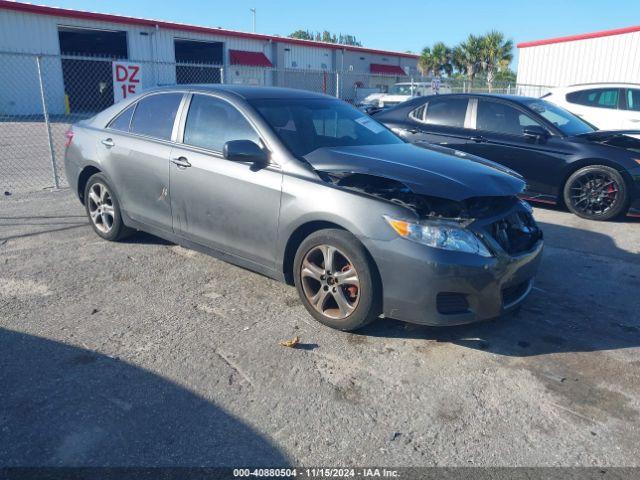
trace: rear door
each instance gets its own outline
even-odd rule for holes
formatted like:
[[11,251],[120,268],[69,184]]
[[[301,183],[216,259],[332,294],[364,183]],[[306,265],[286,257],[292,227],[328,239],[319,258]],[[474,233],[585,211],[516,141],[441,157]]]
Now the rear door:
[[509,102],[497,99],[480,97],[473,100],[477,103],[475,119],[475,141],[469,143],[463,148],[468,152],[488,159],[506,166],[523,175],[527,183],[528,191],[556,196],[558,192],[557,187],[569,152],[559,137],[551,135],[546,139],[537,140],[523,135],[523,129],[527,126],[539,126],[546,129],[542,124],[533,118],[524,110]]
[[621,89],[614,87],[598,88],[574,91],[566,94],[566,98],[568,109],[581,118],[603,130],[613,130],[622,128],[623,122],[623,113],[620,109],[622,98]]
[[168,231],[172,231],[172,221],[169,194],[169,162],[177,112],[183,99],[183,92],[163,92],[147,95],[116,117],[104,132],[99,148],[104,156],[104,165],[114,185],[123,208],[130,217],[145,224]]
[[222,152],[225,142],[233,140],[250,140],[260,145],[264,145],[254,126],[238,108],[224,99],[209,94],[193,94],[190,98],[185,117],[181,123],[181,141],[172,151],[170,164],[171,200],[175,232],[193,241],[271,268],[275,266],[275,251],[280,203],[282,176],[280,168],[276,165],[258,167],[252,163],[232,161],[224,158]]
[[426,102],[410,112],[405,122],[405,128],[401,131],[401,136],[412,143],[420,144],[422,142],[436,144],[450,148],[463,149],[463,147],[475,133],[469,126],[468,97],[458,96],[430,97]]
[[640,88],[626,88],[624,92],[623,110],[621,111],[622,119],[622,123],[620,128],[627,130],[636,130],[640,129]]

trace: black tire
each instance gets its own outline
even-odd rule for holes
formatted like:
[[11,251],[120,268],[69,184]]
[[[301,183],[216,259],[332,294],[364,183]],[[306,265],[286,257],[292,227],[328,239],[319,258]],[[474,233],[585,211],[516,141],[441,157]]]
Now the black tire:
[[[294,281],[300,297],[305,307],[317,321],[335,329],[346,331],[356,330],[376,319],[381,314],[381,284],[377,270],[364,247],[353,235],[346,231],[335,229],[324,229],[311,234],[302,242],[297,251],[294,261]],[[333,287],[329,287],[331,276],[321,282],[307,276],[303,277],[303,262],[310,259],[315,252],[322,250],[326,245],[337,249],[335,256],[336,274]],[[317,283],[320,289],[328,286],[334,293],[328,292],[326,304],[327,308],[327,315],[322,313],[314,307],[308,296],[311,283]],[[353,309],[345,318],[333,318],[328,312],[342,312],[336,300],[342,293]],[[340,275],[351,272],[350,268],[354,268],[355,278],[359,280],[356,293],[352,290],[354,285],[346,280],[343,284]],[[340,269],[339,261],[348,263]],[[331,302],[335,302],[336,308],[329,308]]]
[[[118,241],[123,239],[135,232],[124,225],[121,215],[120,205],[114,190],[105,176],[101,173],[96,173],[89,178],[85,187],[84,196],[85,209],[91,225],[96,234],[102,238],[109,241]],[[101,191],[100,187],[104,188],[108,194],[108,197],[104,196],[99,205],[93,200],[96,192]],[[100,218],[95,221],[91,211],[96,212],[96,207],[101,208],[105,208],[104,215],[100,214],[96,216]],[[112,217],[112,223],[102,219]],[[106,209],[109,207],[113,207],[107,211]]]
[[[627,212],[629,205],[629,194],[627,185],[620,173],[611,167],[600,165],[592,165],[580,169],[575,172],[567,179],[563,191],[563,197],[565,204],[570,211],[581,218],[604,221],[613,219]],[[607,185],[608,193],[600,187],[601,194],[596,193],[597,188],[592,188],[588,185]],[[591,194],[595,199],[595,203],[590,203],[589,197]]]

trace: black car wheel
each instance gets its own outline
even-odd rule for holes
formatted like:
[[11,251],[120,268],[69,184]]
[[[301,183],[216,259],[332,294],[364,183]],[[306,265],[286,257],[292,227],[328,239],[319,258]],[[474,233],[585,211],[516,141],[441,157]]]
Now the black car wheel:
[[96,173],[88,179],[85,189],[84,198],[86,211],[94,231],[103,239],[111,241],[117,241],[122,239],[134,232],[123,224],[119,203],[114,191],[104,175],[100,173]]
[[352,235],[345,231],[334,229],[325,229],[313,233],[302,242],[297,251],[294,262],[294,279],[300,298],[308,311],[318,321],[333,328],[346,331],[356,330],[377,318],[380,314],[381,290],[376,270],[362,244]]
[[595,220],[610,220],[626,212],[629,202],[627,186],[621,174],[611,167],[600,165],[596,165],[583,168],[573,173],[566,182],[564,189],[564,200],[567,207],[570,211],[580,217]]

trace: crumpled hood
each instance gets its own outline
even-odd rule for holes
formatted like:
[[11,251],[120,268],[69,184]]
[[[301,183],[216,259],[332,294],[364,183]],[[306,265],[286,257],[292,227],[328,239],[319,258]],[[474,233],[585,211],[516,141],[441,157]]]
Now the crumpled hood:
[[462,157],[455,154],[453,150],[441,151],[428,150],[409,144],[392,144],[390,145],[343,147],[329,147],[317,149],[304,157],[315,170],[330,173],[360,173],[378,176],[402,182],[415,193],[459,201],[474,197],[493,196],[511,196],[520,194],[526,183],[515,173],[511,174],[504,168],[483,159],[479,161],[474,156],[466,155]]

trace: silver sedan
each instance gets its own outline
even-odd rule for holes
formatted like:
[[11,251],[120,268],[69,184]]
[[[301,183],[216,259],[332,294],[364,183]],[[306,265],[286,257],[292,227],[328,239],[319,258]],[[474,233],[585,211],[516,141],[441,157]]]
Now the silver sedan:
[[97,233],[103,239],[117,241],[139,229],[294,285],[307,309],[318,321],[335,328],[352,331],[381,316],[430,325],[454,325],[495,317],[519,305],[530,293],[542,251],[542,235],[527,204],[517,198],[525,184],[517,174],[489,161],[444,148],[421,148],[404,142],[384,126],[345,103],[331,97],[302,91],[261,87],[219,86],[186,86],[151,90],[112,106],[91,119],[74,125],[67,135],[66,172]]

